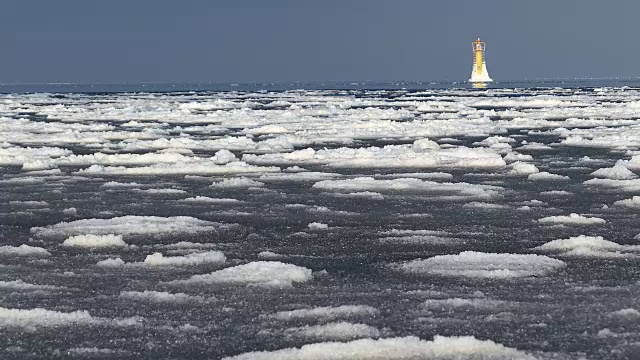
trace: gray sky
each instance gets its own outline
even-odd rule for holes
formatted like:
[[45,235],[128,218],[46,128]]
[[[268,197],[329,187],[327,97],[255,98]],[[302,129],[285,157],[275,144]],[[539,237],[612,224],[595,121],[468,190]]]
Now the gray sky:
[[640,1],[634,0],[441,0],[323,0],[319,1],[287,0],[3,0],[0,9],[0,82],[54,82],[111,83],[127,81],[156,82],[220,82],[322,80],[467,80],[472,69],[471,43],[478,35],[487,42],[487,60],[489,73],[495,80],[513,80],[529,78],[618,77],[640,77],[640,45],[634,41],[639,32],[635,21],[640,11]]

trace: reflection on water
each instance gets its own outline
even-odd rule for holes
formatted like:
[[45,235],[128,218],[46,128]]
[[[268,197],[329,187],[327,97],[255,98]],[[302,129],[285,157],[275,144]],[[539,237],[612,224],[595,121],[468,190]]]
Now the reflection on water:
[[488,84],[483,82],[473,82],[475,83],[471,83],[473,88],[479,89],[483,89],[487,87]]

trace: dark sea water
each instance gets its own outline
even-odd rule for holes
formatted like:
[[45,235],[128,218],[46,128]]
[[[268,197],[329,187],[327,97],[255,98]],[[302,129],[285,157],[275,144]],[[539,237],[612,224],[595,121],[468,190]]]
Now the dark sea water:
[[[518,350],[517,354],[497,349],[468,351],[452,342],[453,351],[432,350],[402,353],[407,347],[379,356],[359,349],[340,359],[428,358],[447,359],[640,359],[640,251],[638,205],[613,204],[640,194],[634,173],[640,171],[640,141],[640,80],[619,80],[544,80],[494,83],[483,89],[472,89],[467,83],[376,83],[0,85],[0,201],[0,288],[0,359],[218,359],[255,351],[273,351],[335,341],[347,344],[357,339],[421,339],[427,345],[437,336],[454,337],[468,336]],[[219,270],[270,260],[261,273],[275,278],[288,270],[269,273],[269,264],[282,263],[309,270],[305,279],[253,283],[248,273],[223,282]],[[159,266],[144,264],[147,255],[181,256],[208,251],[221,251],[227,261]],[[464,265],[464,256],[445,258],[439,273],[426,265],[415,273],[402,267],[411,261],[467,252],[501,255]],[[119,235],[126,247],[63,246],[71,236],[88,235]],[[613,185],[593,182],[595,170],[612,167],[619,161],[631,174],[610,177]],[[595,240],[568,244],[566,249],[547,252],[535,248],[552,241],[582,236]],[[327,347],[316,352],[290,355],[292,359],[339,358]],[[539,220],[572,214],[595,221],[578,224]],[[537,172],[559,175],[539,178],[517,169],[515,156]],[[194,276],[214,273],[219,280],[199,283],[179,282]],[[49,254],[16,250],[22,244],[45,249]],[[313,310],[305,316],[287,318],[282,311]],[[183,224],[177,216],[206,221],[206,225]],[[99,267],[99,261],[118,258],[125,264]],[[546,261],[562,260],[562,266],[549,268]],[[71,229],[83,219],[99,220]],[[423,138],[436,142],[425,148],[420,145]],[[251,170],[230,167],[240,161]],[[459,265],[472,273],[454,273]],[[125,219],[122,226],[113,226],[114,219]],[[489,267],[498,272],[472,272]],[[521,265],[527,274],[514,275]]]

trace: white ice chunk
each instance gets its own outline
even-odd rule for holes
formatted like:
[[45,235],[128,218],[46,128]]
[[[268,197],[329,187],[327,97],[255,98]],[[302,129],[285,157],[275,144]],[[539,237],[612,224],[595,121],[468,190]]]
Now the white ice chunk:
[[511,169],[508,174],[515,175],[527,175],[534,174],[539,172],[539,170],[535,165],[523,162],[518,161],[510,165]]
[[277,260],[285,258],[286,256],[274,252],[268,251],[263,251],[259,253],[258,252],[257,258],[263,260]]
[[7,289],[19,291],[32,291],[45,290],[43,291],[52,290],[57,290],[65,288],[51,285],[42,285],[27,283],[21,280],[14,280],[12,281],[0,281],[0,289]]
[[589,217],[573,213],[572,212],[569,216],[551,216],[538,219],[538,222],[542,224],[553,224],[576,225],[601,225],[606,223],[606,220],[601,218],[595,217]]
[[477,298],[468,299],[462,298],[449,298],[447,299],[428,299],[423,304],[427,309],[433,310],[448,311],[462,308],[480,310],[494,310],[498,309],[503,310],[508,303],[503,301],[489,299]]
[[118,258],[110,258],[103,260],[99,261],[96,265],[102,267],[118,267],[123,266],[126,264],[125,263],[122,259]]
[[516,149],[518,150],[530,150],[528,151],[537,150],[552,150],[553,148],[547,145],[540,143],[533,142],[522,145]]
[[119,296],[122,299],[132,300],[136,301],[156,303],[186,304],[187,303],[200,303],[205,302],[205,298],[201,296],[195,296],[182,293],[173,293],[153,291],[146,290],[142,292],[136,291],[122,291]]
[[195,243],[191,242],[181,241],[181,242],[165,245],[164,244],[164,248],[169,249],[189,249],[193,248],[200,249],[215,247],[215,244],[207,243]]
[[204,264],[225,264],[226,258],[222,252],[216,251],[207,251],[209,252],[194,253],[183,256],[164,257],[161,253],[155,253],[147,256],[144,261],[144,265],[153,266],[188,266]]
[[16,309],[0,307],[0,329],[14,329],[32,331],[63,326],[76,326],[106,324],[116,326],[134,326],[139,324],[138,320],[134,318],[116,319],[106,319],[91,316],[88,312],[83,310],[70,312],[59,312],[40,308],[30,309]]
[[507,162],[512,163],[512,162],[516,162],[533,161],[533,157],[530,155],[521,154],[516,152],[510,152],[505,155],[504,155],[503,159]]
[[212,183],[210,186],[216,188],[241,188],[262,187],[266,185],[261,182],[250,179],[246,177],[240,177],[238,178],[226,178],[221,181]]
[[384,195],[380,193],[376,192],[366,191],[359,191],[361,192],[339,193],[326,193],[334,197],[351,198],[367,199],[376,200],[384,200]]
[[480,185],[465,183],[441,183],[430,181],[424,181],[412,178],[402,178],[390,180],[379,180],[369,177],[358,177],[358,178],[342,180],[326,180],[315,183],[313,187],[318,189],[336,191],[360,191],[364,190],[371,191],[400,192],[414,192],[429,193],[435,196],[458,198],[485,199],[496,196],[502,188],[496,186]]
[[45,328],[63,326],[86,325],[96,323],[97,319],[93,317],[86,311],[62,312],[47,310],[39,308],[33,309],[15,309],[0,307],[0,329],[17,328],[33,331],[39,328]]
[[580,235],[580,236],[563,239],[554,240],[537,247],[533,249],[535,250],[552,253],[556,253],[562,256],[573,257],[599,257],[608,258],[623,257],[627,255],[626,252],[640,250],[640,248],[632,246],[626,246],[610,241],[604,240],[603,236],[590,236]]
[[399,265],[399,269],[410,273],[479,278],[490,278],[505,279],[521,277],[544,276],[565,266],[564,262],[541,255],[529,254],[501,254],[466,251],[456,255],[442,255],[422,260],[416,260]]
[[194,197],[177,200],[179,202],[199,204],[220,204],[237,203],[241,202],[239,200],[230,198],[214,198],[203,196],[196,196]]
[[535,173],[528,175],[528,180],[531,181],[569,181],[570,177],[557,174],[555,174],[547,172],[538,172],[540,173]]
[[342,321],[320,325],[308,325],[300,327],[289,328],[284,331],[284,335],[289,337],[304,338],[312,339],[316,341],[344,341],[362,338],[376,338],[380,336],[380,332],[377,328],[364,324],[355,324]]
[[625,320],[637,321],[640,317],[640,311],[637,310],[632,308],[626,308],[613,312],[609,313],[609,316],[612,317],[620,319]]
[[379,310],[373,307],[364,305],[341,305],[343,306],[331,307],[319,307],[307,309],[300,309],[288,311],[281,311],[269,316],[273,318],[284,321],[295,321],[299,320],[310,321],[333,321],[342,319],[365,318],[375,317],[379,315]]
[[632,198],[628,199],[620,200],[613,203],[614,206],[619,206],[631,208],[640,209],[640,196],[633,196]]
[[495,169],[503,168],[506,164],[498,152],[489,149],[460,147],[444,149],[428,146],[418,141],[412,145],[388,145],[383,147],[323,149],[317,151],[311,148],[285,153],[258,155],[248,154],[243,155],[243,161],[254,164],[262,165],[275,164],[281,165],[294,164],[321,164],[336,168],[462,168]]
[[583,182],[584,185],[596,187],[615,192],[640,192],[640,179],[619,180],[611,179],[591,179]]
[[48,256],[50,255],[49,251],[48,251],[43,248],[30,246],[25,244],[16,247],[12,246],[0,246],[0,255],[21,256]]
[[217,224],[212,222],[206,221],[191,217],[184,216],[168,217],[144,216],[125,216],[108,219],[85,219],[68,222],[63,222],[45,227],[35,227],[31,228],[31,233],[38,237],[67,236],[73,236],[90,234],[97,235],[117,234],[124,235],[162,234],[191,233],[196,233],[215,230]]
[[169,282],[176,284],[201,284],[199,285],[214,284],[245,285],[253,285],[281,287],[289,287],[296,283],[301,283],[309,281],[313,278],[311,270],[306,268],[290,264],[280,262],[258,261],[219,270],[208,274],[200,275],[196,275],[186,280]]
[[213,175],[251,173],[279,172],[281,168],[272,166],[268,167],[256,166],[241,162],[233,162],[222,165],[218,165],[215,161],[205,159],[197,162],[193,161],[189,162],[165,164],[163,163],[140,167],[105,166],[99,165],[92,165],[85,169],[80,170],[76,173],[84,175],[98,175],[102,176],[111,175],[185,175],[190,174]]
[[511,360],[535,360],[535,357],[529,355],[524,352],[501,345],[489,340],[478,340],[471,336],[463,337],[445,337],[436,335],[432,341],[422,340],[416,337],[389,338],[376,340],[370,339],[363,339],[346,342],[327,342],[304,345],[299,348],[290,348],[273,351],[251,352],[224,358],[222,360],[349,360],[353,359],[384,360],[431,359],[435,360],[456,359]]
[[625,167],[623,162],[619,161],[611,168],[602,168],[595,171],[590,174],[596,177],[612,179],[617,180],[627,180],[637,178],[638,176],[626,167]]
[[311,230],[326,230],[330,227],[326,224],[317,222],[313,222],[308,224],[308,228]]
[[554,196],[568,196],[574,194],[565,190],[551,190],[549,191],[540,192],[540,195],[556,197]]
[[259,176],[259,180],[264,181],[316,181],[336,178],[342,176],[336,173],[320,172],[315,172],[305,171],[307,172],[283,173],[272,173]]
[[66,239],[61,245],[69,247],[88,248],[105,248],[122,247],[126,247],[127,245],[123,240],[122,235],[118,235],[112,234],[100,235],[87,234],[83,235],[72,236]]
[[501,210],[507,209],[511,208],[507,205],[501,204],[497,204],[482,202],[471,202],[463,205],[463,207],[471,209],[475,209],[496,210]]

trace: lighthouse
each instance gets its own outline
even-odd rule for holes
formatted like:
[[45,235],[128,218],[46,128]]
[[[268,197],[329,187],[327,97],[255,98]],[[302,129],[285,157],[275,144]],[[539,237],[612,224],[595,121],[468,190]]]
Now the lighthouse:
[[485,59],[485,51],[486,47],[485,43],[478,38],[477,40],[472,43],[472,47],[474,55],[474,59],[471,77],[468,82],[477,83],[484,83],[493,81],[489,76],[487,71]]

